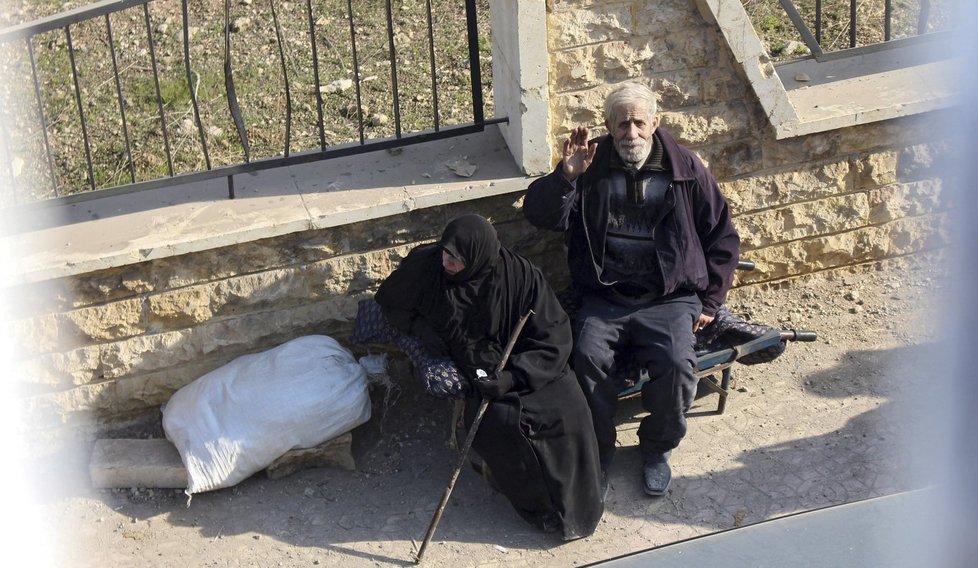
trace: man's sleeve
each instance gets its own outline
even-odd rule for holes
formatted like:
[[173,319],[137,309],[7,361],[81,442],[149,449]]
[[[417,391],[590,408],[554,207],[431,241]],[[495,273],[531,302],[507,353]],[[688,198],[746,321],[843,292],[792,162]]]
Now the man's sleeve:
[[730,288],[739,257],[739,236],[732,223],[729,206],[712,174],[701,165],[702,173],[697,178],[700,185],[699,197],[694,205],[694,213],[696,217],[696,229],[704,254],[709,281],[706,289],[701,296],[704,314],[713,316],[726,299],[726,295]]
[[574,206],[576,194],[575,185],[567,180],[561,173],[561,167],[560,163],[552,173],[531,182],[524,199],[523,210],[526,219],[535,226],[542,229],[562,231],[566,229],[569,216]]

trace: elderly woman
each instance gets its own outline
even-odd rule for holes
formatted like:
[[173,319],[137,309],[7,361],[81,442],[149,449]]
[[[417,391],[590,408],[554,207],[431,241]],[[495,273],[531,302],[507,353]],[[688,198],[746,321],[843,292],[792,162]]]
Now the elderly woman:
[[[431,356],[449,356],[462,379],[471,386],[465,417],[470,426],[481,399],[491,400],[472,446],[489,468],[495,482],[523,518],[547,532],[560,531],[566,541],[591,535],[603,511],[598,453],[590,413],[582,391],[568,363],[572,339],[569,320],[540,271],[527,260],[500,245],[493,225],[479,215],[464,215],[448,224],[439,243],[415,247],[381,286],[376,297],[389,323],[400,332],[419,338]],[[503,370],[495,374],[505,346],[518,320],[532,309],[533,314],[528,319]]]

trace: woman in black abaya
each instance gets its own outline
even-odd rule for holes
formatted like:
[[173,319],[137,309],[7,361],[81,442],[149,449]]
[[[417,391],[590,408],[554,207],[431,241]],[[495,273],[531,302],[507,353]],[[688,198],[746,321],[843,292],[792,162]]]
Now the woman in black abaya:
[[[466,405],[466,421],[469,426],[482,397],[491,400],[472,447],[489,467],[495,482],[523,518],[546,531],[561,531],[565,541],[592,534],[603,511],[599,462],[592,422],[586,400],[568,363],[573,340],[569,320],[540,271],[528,261],[499,244],[494,227],[478,215],[464,215],[448,224],[439,243],[415,247],[381,286],[375,297],[390,324],[401,332],[420,338],[431,356],[449,356],[473,388]],[[494,373],[516,323],[532,309],[533,313],[528,319],[502,372]],[[483,370],[489,377],[477,379],[477,370]]]

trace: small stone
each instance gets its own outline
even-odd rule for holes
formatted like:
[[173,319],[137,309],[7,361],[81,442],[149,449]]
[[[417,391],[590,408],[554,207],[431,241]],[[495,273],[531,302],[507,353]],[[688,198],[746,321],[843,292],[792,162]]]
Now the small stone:
[[368,121],[368,126],[381,126],[386,125],[389,121],[389,117],[382,113],[376,113],[371,115]]
[[445,164],[447,168],[456,174],[462,177],[470,177],[477,171],[478,167],[476,164],[472,163],[465,159],[458,159]]
[[799,73],[795,75],[795,80],[799,82],[807,82],[811,80],[810,76],[805,73]]
[[231,24],[231,32],[240,32],[246,30],[252,23],[252,18],[244,16],[246,17],[239,17],[234,19]]
[[333,81],[326,85],[320,87],[320,93],[328,94],[343,92],[349,89],[353,86],[353,80],[346,78]]

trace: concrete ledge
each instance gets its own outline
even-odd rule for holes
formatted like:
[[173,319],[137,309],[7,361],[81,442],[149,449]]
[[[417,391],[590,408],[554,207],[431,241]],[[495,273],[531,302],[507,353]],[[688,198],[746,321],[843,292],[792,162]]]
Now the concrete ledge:
[[524,190],[532,179],[521,173],[494,124],[483,133],[413,145],[391,151],[381,151],[235,177],[236,200],[227,199],[227,181],[222,179],[43,209],[28,216],[11,217],[8,211],[1,220],[6,235],[0,241],[0,250],[16,251],[17,265],[5,273],[5,286],[31,283],[314,229],[339,226],[435,206]]
[[962,63],[946,57],[950,46],[937,42],[924,44],[913,43],[874,52],[855,54],[849,57],[820,61],[806,59],[778,65],[776,69],[795,114],[795,120],[775,125],[780,138],[814,133],[947,108],[957,103],[948,78],[954,76],[955,68]]
[[949,36],[927,36],[918,41],[895,42],[875,51],[855,50],[848,57],[844,52],[834,53],[832,59],[819,62],[812,59],[788,62],[775,66],[766,53],[740,0],[697,0],[700,11],[706,19],[718,27],[734,58],[741,66],[779,140],[947,108],[959,103],[959,87],[948,79],[954,76],[954,68],[964,63],[952,57],[956,52]]

